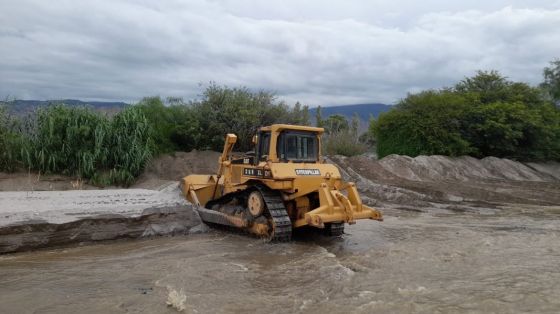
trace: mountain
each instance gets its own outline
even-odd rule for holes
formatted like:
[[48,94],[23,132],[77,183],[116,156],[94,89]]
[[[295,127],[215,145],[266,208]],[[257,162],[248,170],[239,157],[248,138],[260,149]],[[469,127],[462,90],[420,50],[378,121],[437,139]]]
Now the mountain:
[[[337,114],[345,116],[349,121],[355,113],[359,116],[361,121],[368,121],[370,116],[378,117],[380,113],[385,112],[391,109],[393,107],[390,105],[376,103],[371,104],[364,104],[344,105],[325,107],[321,107],[321,114],[323,119],[325,119],[331,115]],[[310,116],[312,121],[314,122],[316,113],[316,108],[310,108]]]
[[128,104],[121,102],[113,102],[91,101],[84,101],[72,99],[64,99],[62,100],[14,100],[5,102],[9,111],[12,113],[17,115],[24,114],[31,112],[40,107],[48,106],[50,104],[64,104],[72,106],[86,106],[91,107],[96,110],[106,112],[116,112],[127,106]]

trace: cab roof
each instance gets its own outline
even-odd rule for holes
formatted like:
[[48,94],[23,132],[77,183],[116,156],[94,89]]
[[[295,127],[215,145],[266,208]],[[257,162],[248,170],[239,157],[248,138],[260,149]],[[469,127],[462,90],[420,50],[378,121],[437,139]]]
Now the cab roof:
[[320,134],[324,133],[324,128],[305,126],[300,125],[280,124],[273,124],[273,125],[262,127],[259,129],[262,131],[266,131],[279,132],[284,130],[305,131],[312,132]]

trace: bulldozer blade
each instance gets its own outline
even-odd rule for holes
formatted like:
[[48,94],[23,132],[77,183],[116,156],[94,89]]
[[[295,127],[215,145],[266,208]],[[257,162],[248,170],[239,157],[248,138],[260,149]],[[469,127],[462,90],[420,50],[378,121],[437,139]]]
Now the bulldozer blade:
[[208,223],[225,226],[232,227],[255,235],[261,237],[269,237],[271,232],[268,224],[260,222],[253,221],[251,222],[239,216],[232,216],[218,211],[207,209],[203,207],[200,207],[196,209],[201,219],[206,223]]

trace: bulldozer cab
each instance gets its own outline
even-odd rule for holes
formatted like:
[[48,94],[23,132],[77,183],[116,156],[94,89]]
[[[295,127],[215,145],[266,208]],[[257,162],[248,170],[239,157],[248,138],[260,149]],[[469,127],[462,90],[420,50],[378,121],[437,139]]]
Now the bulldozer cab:
[[323,128],[287,125],[273,125],[261,128],[258,133],[256,143],[256,152],[255,165],[262,161],[304,163],[315,163],[320,161],[320,137],[323,132]]

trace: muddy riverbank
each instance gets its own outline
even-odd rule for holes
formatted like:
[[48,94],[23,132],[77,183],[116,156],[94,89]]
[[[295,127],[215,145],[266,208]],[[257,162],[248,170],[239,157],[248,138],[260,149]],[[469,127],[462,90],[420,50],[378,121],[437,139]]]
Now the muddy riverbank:
[[[297,233],[293,242],[271,245],[254,238],[212,229],[205,233],[171,237],[152,237],[131,241],[105,241],[95,244],[0,255],[0,304],[6,313],[58,313],[63,312],[102,313],[175,313],[179,310],[186,313],[525,313],[558,313],[560,306],[560,169],[558,163],[524,164],[502,159],[450,158],[437,156],[410,158],[395,155],[378,161],[368,155],[349,158],[333,157],[347,179],[356,182],[365,202],[382,210],[385,218],[384,222],[362,221],[347,227],[343,237],[326,238],[310,232]],[[176,172],[165,167],[163,163],[151,165],[139,183],[149,190],[175,179]],[[202,162],[194,155],[179,154],[166,161],[196,169],[215,163],[214,157]]]
[[125,238],[138,238],[168,235],[183,235],[191,232],[192,228],[201,224],[191,205],[181,196],[177,183],[169,183],[158,190],[137,189],[52,191],[0,192],[0,254],[66,245],[87,243]]
[[191,236],[108,243],[74,248],[49,250],[0,256],[0,275],[4,284],[0,286],[0,301],[6,313],[53,313],[70,312],[93,313],[176,313],[177,309],[166,305],[171,296],[186,313],[505,313],[557,313],[560,306],[560,223],[558,207],[542,207],[537,216],[519,211],[456,212],[443,209],[426,212],[386,210],[384,223],[362,221],[347,228],[347,234],[340,238],[331,239],[311,234],[298,235],[292,243],[270,245],[249,237],[213,230],[208,233]]

